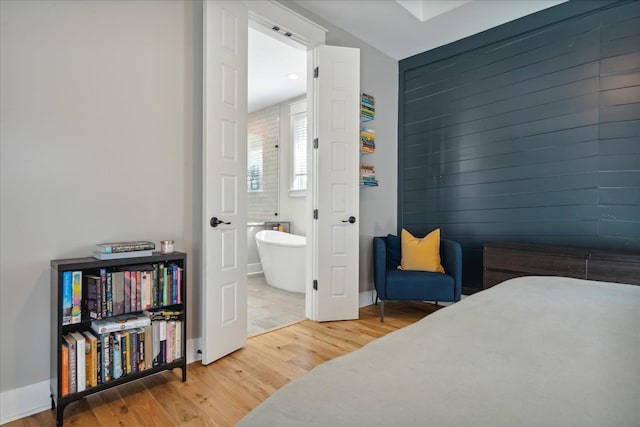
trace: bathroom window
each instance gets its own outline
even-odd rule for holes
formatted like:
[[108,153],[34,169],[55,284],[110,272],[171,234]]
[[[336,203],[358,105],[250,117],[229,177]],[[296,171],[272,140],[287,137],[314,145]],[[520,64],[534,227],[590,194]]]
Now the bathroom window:
[[249,133],[247,137],[248,142],[247,161],[247,190],[250,192],[255,192],[262,191],[263,187],[263,139],[261,135]]
[[292,162],[291,169],[292,173],[291,180],[291,192],[301,192],[306,189],[307,183],[307,123],[306,100],[290,104],[291,142]]

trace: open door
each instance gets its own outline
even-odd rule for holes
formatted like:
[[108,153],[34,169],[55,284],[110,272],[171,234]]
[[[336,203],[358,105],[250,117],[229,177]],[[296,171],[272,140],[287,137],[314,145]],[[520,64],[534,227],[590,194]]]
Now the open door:
[[229,1],[204,1],[204,62],[203,143],[203,219],[207,222],[203,227],[202,318],[203,326],[202,363],[207,364],[246,345],[247,329],[247,272],[246,259],[247,243],[246,172],[247,152],[246,141],[247,123],[247,61],[248,11],[243,2]]
[[359,149],[360,54],[359,49],[323,45],[316,47],[313,52],[314,65],[313,94],[313,124],[314,146],[312,153],[312,172],[311,176],[313,215],[310,255],[313,281],[312,312],[310,319],[320,321],[358,319],[359,307]]

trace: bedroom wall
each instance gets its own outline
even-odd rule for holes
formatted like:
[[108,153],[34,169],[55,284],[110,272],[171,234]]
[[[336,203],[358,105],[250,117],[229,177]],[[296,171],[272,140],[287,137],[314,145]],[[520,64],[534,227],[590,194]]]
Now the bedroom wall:
[[280,3],[328,29],[326,44],[331,45],[359,48],[361,57],[361,91],[371,94],[375,97],[376,116],[374,121],[368,122],[366,126],[376,130],[376,152],[366,156],[366,161],[375,165],[379,186],[372,188],[361,188],[360,193],[360,216],[359,220],[360,250],[359,287],[362,299],[360,303],[372,303],[370,298],[373,287],[372,265],[371,260],[373,236],[395,233],[397,220],[397,128],[398,88],[396,83],[398,79],[398,62],[367,44],[303,8],[291,1],[278,1]]
[[443,47],[400,61],[398,230],[404,227],[416,234],[424,234],[439,226],[444,236],[460,241],[463,246],[465,287],[480,288],[482,273],[482,244],[496,240],[640,250],[640,2],[568,2]]
[[[200,201],[201,90],[202,3],[163,0],[130,2],[96,1],[0,1],[0,69],[1,160],[0,263],[0,389],[2,422],[24,405],[46,410],[49,402],[50,259],[87,256],[100,241],[174,239],[178,250],[189,252],[189,300],[197,305],[198,268],[195,253],[200,235],[193,217],[201,212]],[[190,306],[188,337],[200,336],[198,307]]]

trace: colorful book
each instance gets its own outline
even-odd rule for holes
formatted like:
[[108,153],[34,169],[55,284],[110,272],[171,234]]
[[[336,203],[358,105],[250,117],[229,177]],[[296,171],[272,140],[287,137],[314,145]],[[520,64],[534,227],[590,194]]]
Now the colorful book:
[[106,333],[98,336],[100,343],[100,355],[101,357],[100,372],[102,379],[102,383],[108,383],[112,378],[112,352],[110,334]]
[[82,271],[73,271],[72,274],[72,288],[73,296],[72,317],[71,324],[81,323],[82,301]]
[[[124,313],[130,313],[131,311],[132,294],[131,289],[131,271],[124,271]],[[135,299],[135,295],[132,297]]]
[[98,368],[97,341],[97,337],[89,331],[85,331],[83,334],[86,340],[85,347],[86,380],[87,387],[94,387],[98,385],[98,374],[97,376]]
[[86,368],[85,351],[85,347],[86,341],[84,335],[79,332],[72,332],[70,334],[76,342],[76,365],[77,387],[77,392],[83,392],[86,388]]
[[65,341],[63,344],[62,342],[61,353],[61,396],[65,396],[65,395],[69,394],[69,349],[68,345]]
[[111,334],[111,340],[113,356],[113,373],[112,375],[113,379],[117,379],[123,376],[123,366],[122,362],[123,358],[126,353],[126,348],[123,342],[124,338],[124,334],[120,332],[116,332]]
[[67,325],[72,323],[73,298],[72,271],[64,271],[62,274],[62,324]]
[[150,241],[131,241],[128,242],[101,243],[96,246],[96,251],[102,253],[106,254],[126,252],[134,251],[149,250],[155,250],[155,243]]
[[68,388],[69,394],[76,393],[77,391],[77,368],[76,364],[77,356],[76,343],[74,338],[69,334],[62,336],[68,347]]
[[91,329],[97,333],[102,334],[119,331],[148,326],[151,322],[150,318],[143,315],[135,315],[127,314],[125,315],[117,316],[106,319],[95,320],[91,322]]

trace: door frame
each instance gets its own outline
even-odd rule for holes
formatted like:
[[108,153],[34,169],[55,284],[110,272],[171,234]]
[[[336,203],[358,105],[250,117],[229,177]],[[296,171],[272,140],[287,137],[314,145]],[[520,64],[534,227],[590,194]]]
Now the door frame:
[[[273,30],[302,44],[307,48],[308,68],[313,67],[308,58],[312,57],[312,49],[316,46],[325,43],[325,37],[328,30],[286,7],[272,0],[262,1],[242,1],[247,10],[247,27],[251,20]],[[202,175],[203,191],[201,195],[202,199],[203,215],[201,219],[202,229],[202,238],[200,243],[201,263],[201,295],[207,295],[205,278],[207,278],[208,261],[205,255],[207,242],[206,235],[209,226],[206,210],[206,198],[204,192],[206,185],[205,179],[207,175],[204,169]],[[203,298],[201,318],[203,321],[201,342],[198,347],[204,349],[207,345],[207,325],[204,321],[206,312],[210,309],[209,304],[214,304],[210,301],[208,302]],[[313,288],[309,281],[306,296],[306,308],[311,307],[310,300],[313,296],[309,289]],[[204,159],[207,141],[203,136],[203,168],[206,163]],[[308,73],[309,77],[307,84],[307,89],[312,88],[312,72]],[[221,352],[214,350],[215,358],[223,357],[227,350]],[[243,341],[239,340],[240,349],[246,342],[247,334],[245,328]],[[240,232],[237,238],[246,240],[246,224],[244,233]],[[203,15],[203,36],[207,31],[206,20]],[[246,276],[240,284],[247,288]],[[313,110],[308,110],[308,117],[312,117]],[[248,115],[245,102],[244,118]],[[244,303],[247,304],[245,291]],[[309,130],[313,124],[308,123]],[[312,223],[311,214],[308,221]],[[307,143],[311,146],[311,138]],[[204,98],[203,105],[208,101]],[[304,313],[309,317],[311,313]],[[206,92],[202,96],[207,97]],[[207,363],[213,361],[208,359]],[[204,0],[214,2],[214,0]],[[207,10],[206,5],[203,10]]]

